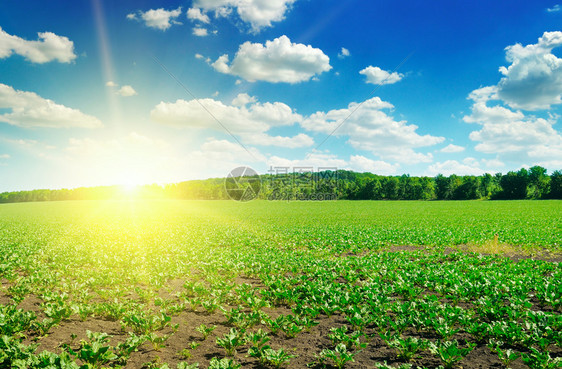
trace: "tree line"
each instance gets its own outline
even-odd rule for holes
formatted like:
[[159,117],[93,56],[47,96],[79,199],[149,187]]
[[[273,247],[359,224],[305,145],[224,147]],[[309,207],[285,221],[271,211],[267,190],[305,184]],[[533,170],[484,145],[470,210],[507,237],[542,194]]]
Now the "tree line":
[[459,176],[454,174],[447,177],[440,174],[435,177],[411,177],[405,174],[399,177],[370,175],[364,176],[351,172],[348,178],[356,178],[356,180],[345,181],[342,197],[347,199],[430,200],[461,200],[490,199],[494,200],[505,199],[562,199],[562,171],[558,170],[549,175],[546,169],[539,166],[535,166],[529,169],[522,168],[518,171],[511,171],[506,174],[498,173],[494,175],[487,173],[480,176]]
[[[528,169],[524,168],[504,174],[500,173],[493,175],[487,173],[479,176],[438,175],[434,177],[398,176],[386,176],[342,170],[311,173],[270,174],[246,179],[260,182],[258,198],[274,200],[461,200],[488,199],[494,200],[507,199],[562,199],[562,171],[558,170],[549,175],[544,167],[535,166]],[[120,186],[85,187],[72,189],[41,190],[6,192],[0,194],[0,203],[43,201],[119,199],[132,197],[139,198],[157,198],[211,200],[229,199],[224,178],[214,178],[205,180],[194,180],[161,186],[156,184],[140,186],[132,191],[126,191]]]

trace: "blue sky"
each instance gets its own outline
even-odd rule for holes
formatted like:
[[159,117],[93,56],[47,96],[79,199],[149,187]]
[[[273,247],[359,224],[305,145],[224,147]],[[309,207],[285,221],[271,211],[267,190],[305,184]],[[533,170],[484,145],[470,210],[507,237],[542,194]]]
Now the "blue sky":
[[223,177],[235,166],[248,165],[265,174],[270,168],[333,167],[391,175],[476,174],[502,172],[539,164],[551,171],[562,168],[562,131],[560,124],[562,85],[562,8],[554,1],[513,1],[509,2],[278,0],[110,1],[3,1],[0,21],[0,191],[40,188],[55,188],[115,184],[167,183],[196,178]]

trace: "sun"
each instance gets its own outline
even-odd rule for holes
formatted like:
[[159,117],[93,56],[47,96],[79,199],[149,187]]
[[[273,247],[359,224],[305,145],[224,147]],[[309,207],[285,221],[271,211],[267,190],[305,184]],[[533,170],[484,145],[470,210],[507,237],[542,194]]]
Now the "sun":
[[140,185],[141,184],[134,184],[130,183],[128,184],[124,184],[120,185],[123,193],[131,195],[134,194]]
[[116,178],[114,183],[120,186],[122,194],[129,196],[133,196],[137,194],[139,190],[142,185],[146,184],[146,179],[142,178],[141,173],[131,172],[124,172]]

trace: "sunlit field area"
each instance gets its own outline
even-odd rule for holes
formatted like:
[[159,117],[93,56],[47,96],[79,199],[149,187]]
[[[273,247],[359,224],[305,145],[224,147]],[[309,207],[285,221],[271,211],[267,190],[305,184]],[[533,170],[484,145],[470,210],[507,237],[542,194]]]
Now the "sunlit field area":
[[562,201],[366,202],[280,202],[256,201],[245,203],[230,201],[88,201],[0,204],[0,332],[0,368],[280,368],[438,368],[557,368],[562,356],[562,269],[558,261],[562,243]]

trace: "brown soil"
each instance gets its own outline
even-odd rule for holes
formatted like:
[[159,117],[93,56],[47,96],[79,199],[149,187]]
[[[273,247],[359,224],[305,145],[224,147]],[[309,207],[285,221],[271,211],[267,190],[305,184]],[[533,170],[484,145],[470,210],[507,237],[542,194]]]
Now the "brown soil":
[[[212,357],[225,358],[225,351],[215,343],[216,337],[227,333],[229,329],[222,314],[218,313],[212,314],[189,312],[184,312],[173,318],[172,323],[180,323],[180,328],[167,342],[165,347],[157,351],[149,343],[145,343],[138,352],[134,353],[126,364],[125,369],[139,369],[149,362],[167,363],[173,369],[179,361],[198,362],[201,368],[206,368]],[[315,362],[315,355],[325,348],[333,348],[332,344],[327,337],[331,327],[341,327],[346,321],[340,316],[335,315],[329,318],[325,317],[318,319],[320,324],[308,331],[303,332],[294,338],[287,338],[281,333],[277,336],[273,336],[269,343],[273,349],[282,348],[298,356],[289,362],[288,368],[307,368],[307,364]],[[111,335],[111,344],[115,345],[123,341],[128,336],[121,330],[120,323],[94,319],[89,319],[85,321],[73,320],[64,322],[52,330],[48,336],[36,340],[39,345],[38,352],[45,350],[59,353],[61,344],[65,343],[77,348],[77,343],[86,337],[86,331],[105,332]],[[385,344],[378,336],[374,335],[368,342],[368,346],[355,356],[355,362],[348,363],[345,367],[349,369],[359,369],[374,368],[375,363],[386,362],[391,365],[398,366],[404,362],[397,358],[396,352]],[[497,356],[484,344],[480,343],[457,367],[461,368],[501,368],[502,366]],[[439,360],[426,350],[419,357],[411,362],[416,366],[436,369],[440,364]],[[234,357],[244,368],[262,368],[256,360],[247,356],[247,346],[237,351]],[[205,341],[195,329],[199,324],[217,325],[216,329]],[[179,353],[190,346],[191,342],[200,343],[196,349],[190,349],[191,357],[187,359],[181,357]],[[514,369],[523,369],[527,367],[519,359],[510,366]],[[470,340],[469,335],[458,334],[454,338],[462,342],[466,339]],[[560,349],[554,348],[550,355],[561,355]],[[367,329],[368,333],[375,334],[374,330]],[[72,334],[77,336],[73,341]],[[170,333],[166,330],[160,333]]]
[[[495,255],[506,257],[514,261],[518,261],[528,259],[545,261],[550,262],[562,262],[562,253],[554,253],[549,250],[538,250],[533,253],[521,250],[522,251],[510,251],[498,253],[478,252],[477,248],[466,245],[461,245],[453,248],[445,248],[443,253],[448,254],[455,252],[476,252],[486,256]],[[420,246],[400,245],[402,246],[392,246],[388,248],[388,252],[396,252],[427,251],[432,250],[431,248]]]
[[[199,312],[185,311],[174,316],[171,323],[180,325],[178,331],[171,336],[162,349],[155,350],[149,342],[143,344],[138,352],[133,353],[126,365],[125,369],[141,369],[149,362],[167,363],[173,369],[179,361],[186,361],[190,363],[198,362],[200,368],[207,368],[212,357],[225,358],[225,350],[216,344],[216,338],[227,333],[231,327],[224,316],[220,311],[210,314],[199,308]],[[287,368],[307,368],[309,364],[315,361],[315,357],[322,349],[334,347],[328,337],[331,328],[344,326],[347,321],[340,315],[336,314],[330,317],[319,316],[316,320],[320,323],[308,331],[303,331],[294,338],[288,338],[282,333],[272,337],[269,343],[273,349],[282,348],[291,353],[299,355],[288,363]],[[110,343],[113,347],[127,338],[127,333],[123,331],[119,322],[108,321],[93,316],[86,320],[70,319],[51,329],[50,333],[44,337],[28,337],[24,343],[39,343],[38,353],[44,350],[60,353],[62,343],[78,348],[79,341],[86,338],[86,331],[105,332],[112,336]],[[346,364],[345,368],[354,369],[374,368],[376,363],[386,362],[396,367],[405,362],[397,358],[397,353],[382,340],[374,329],[368,327],[365,332],[368,337],[361,340],[368,343],[367,347],[356,354],[354,362]],[[475,342],[471,336],[465,333],[458,333],[454,338],[462,342],[469,341],[477,344],[476,348],[455,367],[457,368],[503,368],[498,358],[484,343]],[[435,368],[440,365],[439,359],[426,350],[412,362],[413,367]],[[262,368],[256,359],[248,357],[246,346],[239,349],[234,358],[245,368]],[[28,296],[18,306],[23,309],[36,312],[41,317],[40,299],[34,296]],[[181,290],[184,280],[172,280],[159,294],[164,298],[172,298],[176,292]],[[273,318],[281,314],[292,314],[291,309],[280,306],[262,309]],[[205,341],[195,328],[202,324],[218,326]],[[235,281],[239,284],[247,283],[259,288],[265,288],[261,281],[247,277],[237,277]],[[391,247],[389,252],[422,251],[426,248],[406,246]],[[549,354],[554,357],[562,357],[562,348],[552,347]],[[521,369],[526,368],[520,358],[511,364],[512,369]],[[6,303],[11,300],[3,292],[0,296],[0,303]],[[507,256],[515,261],[531,257],[520,255]],[[181,357],[180,352],[185,349],[189,349],[190,358]],[[549,311],[535,301],[534,310]],[[560,256],[544,258],[539,260],[560,261]],[[413,330],[407,330],[405,335],[420,336]],[[269,331],[265,326],[259,325],[249,330],[254,331],[260,328]],[[167,328],[157,334],[170,334],[172,329]],[[199,344],[195,349],[190,348],[192,342]],[[467,303],[462,307],[470,308],[471,304]],[[435,341],[433,336],[424,337]],[[432,292],[424,290],[424,295]],[[71,335],[76,335],[74,340]]]

